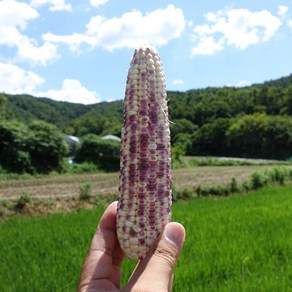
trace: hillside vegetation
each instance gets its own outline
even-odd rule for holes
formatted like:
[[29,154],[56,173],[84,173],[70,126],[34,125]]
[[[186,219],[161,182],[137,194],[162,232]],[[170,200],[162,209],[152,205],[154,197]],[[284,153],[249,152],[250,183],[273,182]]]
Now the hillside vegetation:
[[[181,155],[228,156],[233,156],[249,158],[262,158],[286,160],[292,158],[292,75],[275,80],[242,88],[229,87],[197,89],[184,92],[168,92],[169,106],[173,152],[176,158]],[[0,137],[1,133],[2,124],[13,119],[29,125],[33,120],[40,120],[53,125],[63,133],[80,137],[90,134],[99,136],[109,134],[120,135],[123,115],[123,104],[122,100],[111,102],[104,102],[92,105],[75,104],[66,102],[59,102],[46,98],[38,98],[27,95],[18,95],[0,94]]]
[[[229,118],[244,114],[265,113],[268,115],[288,115],[292,114],[292,75],[271,81],[242,88],[229,87],[217,88],[210,88],[191,90],[184,92],[179,92],[169,91],[168,94],[170,116],[171,120],[182,119],[187,119],[195,125],[199,127],[216,119],[221,118]],[[84,123],[91,119],[96,120],[102,118],[106,120],[114,118],[117,122],[121,123],[122,119],[123,105],[121,100],[110,102],[103,102],[92,105],[87,105],[56,101],[46,98],[38,98],[28,95],[16,95],[2,94],[7,97],[6,110],[6,116],[18,118],[24,121],[35,119],[39,119],[56,125],[64,130],[68,127],[73,126],[78,126],[73,130],[74,134],[79,134],[81,125],[87,128],[87,133],[92,133],[91,128]],[[96,130],[96,134],[100,134],[110,125],[105,125],[102,129]]]

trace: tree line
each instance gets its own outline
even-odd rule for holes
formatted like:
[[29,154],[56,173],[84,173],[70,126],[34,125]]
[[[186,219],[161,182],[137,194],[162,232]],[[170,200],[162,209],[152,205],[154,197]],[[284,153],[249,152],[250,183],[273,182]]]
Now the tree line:
[[[292,75],[275,80],[242,88],[229,87],[200,89],[183,92],[168,92],[172,144],[174,153],[182,155],[204,155],[245,157],[277,159],[289,159],[292,155]],[[9,157],[18,154],[15,164],[20,170],[40,172],[62,169],[62,162],[55,162],[61,157],[65,157],[67,152],[62,136],[66,134],[81,137],[81,146],[103,154],[94,153],[105,166],[109,158],[106,146],[115,156],[113,165],[118,168],[118,144],[109,145],[105,142],[100,140],[100,136],[108,134],[120,135],[123,117],[123,101],[104,102],[93,105],[74,104],[66,102],[59,102],[44,98],[37,98],[27,95],[16,95],[0,94],[0,164],[3,168],[13,164],[4,161]],[[79,154],[78,161],[91,161],[99,163],[83,149]],[[45,160],[40,152],[57,155],[55,160],[48,156]]]
[[280,160],[291,159],[292,155],[292,117],[278,116],[271,116],[259,113],[252,114],[230,119],[224,118],[220,118],[204,125],[195,133],[189,136],[189,140],[185,139],[186,141],[184,151],[189,155],[219,156],[251,158],[278,159]]

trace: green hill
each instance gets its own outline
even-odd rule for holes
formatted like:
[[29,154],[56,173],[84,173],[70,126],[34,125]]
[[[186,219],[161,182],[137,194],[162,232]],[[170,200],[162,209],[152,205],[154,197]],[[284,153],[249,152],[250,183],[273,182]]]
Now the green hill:
[[10,116],[22,120],[26,120],[37,119],[45,121],[54,124],[58,126],[62,126],[68,122],[68,121],[73,120],[84,114],[89,110],[89,106],[81,104],[77,104],[66,102],[60,102],[47,98],[39,98],[29,95],[12,95],[6,94],[7,99],[7,103],[6,108]]
[[[292,86],[292,75],[275,80],[240,88],[231,87],[196,89],[183,92],[168,91],[170,115],[171,119],[178,119],[185,118],[200,126],[205,123],[215,118],[230,117],[240,114],[248,114],[256,112],[265,112],[268,114],[279,114],[290,113],[289,102],[285,101],[287,87]],[[16,118],[25,121],[33,119],[39,119],[54,124],[63,129],[70,126],[79,126],[91,119],[114,119],[116,122],[121,121],[122,117],[123,106],[122,101],[104,102],[91,105],[87,105],[56,101],[48,98],[39,98],[29,95],[17,95],[3,94],[7,97],[6,116]]]
[[[292,131],[292,75],[274,80],[239,88],[235,87],[230,87],[195,89],[183,92],[173,91],[168,91],[169,107],[169,113],[171,124],[172,142],[174,146],[182,146],[183,152],[190,155],[235,155],[247,157],[262,157],[275,158],[292,157]],[[71,135],[82,136],[90,133],[98,135],[112,134],[120,136],[123,117],[123,101],[103,102],[91,105],[76,104],[67,102],[60,102],[45,98],[38,98],[27,95],[11,95],[5,94],[7,101],[5,107],[4,116],[8,119],[14,118],[26,122],[36,119],[41,120],[55,125],[65,133]]]

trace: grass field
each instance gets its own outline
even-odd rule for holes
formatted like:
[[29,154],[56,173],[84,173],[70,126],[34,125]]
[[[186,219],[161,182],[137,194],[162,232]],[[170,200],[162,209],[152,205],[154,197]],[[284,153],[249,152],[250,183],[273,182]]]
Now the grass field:
[[[246,195],[232,195],[228,197],[216,198],[203,198],[185,202],[175,202],[173,208],[173,220],[181,222],[185,226],[187,233],[186,242],[176,268],[173,291],[292,291],[292,192],[289,186],[264,188]],[[75,291],[81,267],[95,229],[103,210],[98,209],[51,215],[42,217],[25,217],[13,218],[0,222],[0,291]],[[135,264],[127,260],[123,264],[123,283],[125,283]]]

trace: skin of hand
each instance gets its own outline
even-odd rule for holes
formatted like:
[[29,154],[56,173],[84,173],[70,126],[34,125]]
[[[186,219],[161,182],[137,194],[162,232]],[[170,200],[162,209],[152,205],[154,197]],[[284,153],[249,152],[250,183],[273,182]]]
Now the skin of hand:
[[116,223],[117,201],[109,205],[101,218],[95,234],[92,240],[89,252],[85,260],[80,276],[78,288],[78,292],[109,291],[154,291],[158,292],[163,291],[171,291],[172,287],[174,270],[176,262],[185,240],[185,229],[181,224],[173,222],[167,224],[162,233],[156,240],[143,260],[139,261],[126,286],[122,289],[120,288],[121,276],[121,267],[124,256],[119,244],[116,234]]

